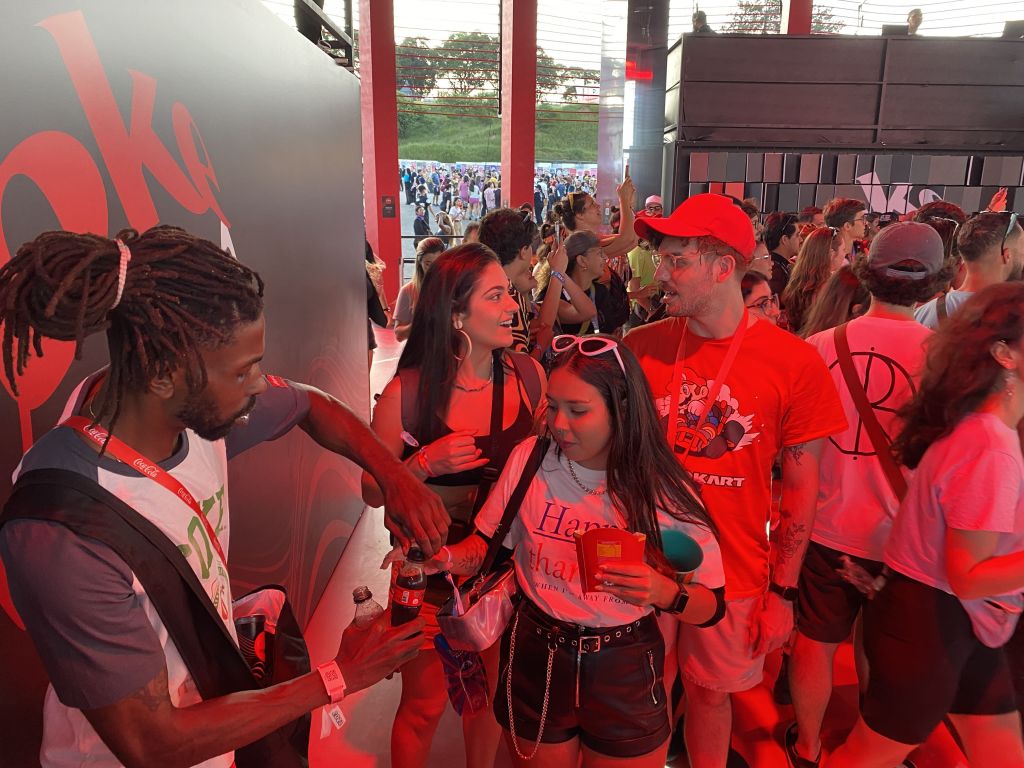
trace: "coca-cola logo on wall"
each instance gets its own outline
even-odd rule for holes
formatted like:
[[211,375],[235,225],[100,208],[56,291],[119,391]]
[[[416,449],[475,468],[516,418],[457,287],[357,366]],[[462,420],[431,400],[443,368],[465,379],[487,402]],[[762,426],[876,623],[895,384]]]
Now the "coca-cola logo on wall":
[[[144,72],[131,70],[131,108],[127,120],[122,116],[83,13],[78,10],[49,17],[37,24],[50,35],[79,101],[100,156],[93,156],[80,139],[65,131],[43,129],[21,140],[0,162],[0,204],[11,180],[24,176],[38,188],[64,230],[110,234],[108,191],[123,209],[129,226],[142,231],[160,222],[148,180],[160,185],[184,210],[197,215],[210,212],[218,218],[225,233],[230,224],[216,197],[219,188],[214,168],[200,132],[186,105],[175,100],[169,114],[181,166],[154,129],[157,80]],[[25,451],[33,442],[31,413],[51,397],[70,367],[74,351],[73,343],[45,341],[43,358],[33,359],[18,383],[17,403],[22,447]],[[0,215],[0,264],[7,262],[18,243],[8,243]],[[113,190],[108,190],[101,169],[105,170]],[[14,397],[6,378],[2,379],[6,391]]]

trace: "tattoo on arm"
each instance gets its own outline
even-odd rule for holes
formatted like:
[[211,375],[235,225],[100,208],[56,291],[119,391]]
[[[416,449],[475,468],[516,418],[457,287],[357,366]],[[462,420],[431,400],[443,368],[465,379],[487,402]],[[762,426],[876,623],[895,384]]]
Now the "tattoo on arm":
[[806,449],[806,443],[802,443],[791,446],[787,446],[783,448],[784,457],[792,460],[796,465],[800,465]]
[[779,533],[776,547],[778,554],[778,565],[790,560],[798,554],[806,539],[808,531],[808,526],[801,522],[794,522],[792,513],[782,508],[780,512],[780,522],[778,528]]
[[142,688],[129,698],[150,712],[155,713],[170,704],[168,688],[168,674],[165,668]]

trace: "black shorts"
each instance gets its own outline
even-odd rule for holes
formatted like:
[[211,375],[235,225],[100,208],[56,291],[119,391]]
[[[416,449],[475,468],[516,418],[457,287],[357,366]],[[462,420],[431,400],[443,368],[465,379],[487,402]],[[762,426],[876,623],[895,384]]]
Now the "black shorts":
[[990,649],[975,638],[969,616],[956,597],[893,572],[886,585],[873,601],[867,602],[864,615],[865,647],[870,669],[868,689],[861,707],[862,718],[870,728],[888,738],[909,745],[923,743],[946,714],[997,715],[1015,712],[1016,706],[1011,676],[1004,649]]
[[882,571],[883,563],[843,553],[813,541],[809,544],[799,578],[799,590],[797,618],[797,630],[809,639],[823,643],[841,643],[849,637],[857,614],[866,602],[866,596],[840,575],[839,571],[842,567],[841,559],[844,555],[875,577]]
[[[501,673],[494,697],[494,711],[499,725],[510,731],[507,679],[511,673],[511,696],[516,736],[524,753],[529,754],[528,742],[537,741],[545,694],[549,648],[554,649],[547,710],[541,743],[560,743],[576,737],[591,750],[603,755],[624,758],[642,756],[657,750],[670,736],[671,730],[663,681],[664,641],[653,614],[629,625],[583,631],[586,648],[593,649],[578,656],[579,634],[568,625],[550,618],[530,602],[524,599],[501,641]],[[513,664],[509,665],[510,643],[515,631],[515,650]],[[579,666],[577,705],[577,659]]]

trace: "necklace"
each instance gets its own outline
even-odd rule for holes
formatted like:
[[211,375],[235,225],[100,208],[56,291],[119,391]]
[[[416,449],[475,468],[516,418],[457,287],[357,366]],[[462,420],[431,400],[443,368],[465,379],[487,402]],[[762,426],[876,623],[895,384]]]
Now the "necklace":
[[605,488],[593,489],[587,486],[580,480],[575,472],[572,461],[566,456],[566,460],[569,472],[573,480],[579,488],[588,494],[596,496],[603,495],[605,492]]
[[489,372],[488,379],[482,384],[475,387],[468,387],[460,384],[456,381],[454,385],[455,388],[461,391],[469,393],[482,391],[493,383],[493,366]]

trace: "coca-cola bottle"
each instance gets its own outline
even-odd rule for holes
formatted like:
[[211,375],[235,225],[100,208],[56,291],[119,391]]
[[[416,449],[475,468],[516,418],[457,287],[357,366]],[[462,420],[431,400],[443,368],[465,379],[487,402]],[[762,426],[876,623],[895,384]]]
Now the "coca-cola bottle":
[[353,589],[353,599],[355,603],[355,611],[352,624],[358,629],[366,629],[384,613],[384,609],[373,597],[371,590],[366,586],[361,586]]
[[427,579],[424,569],[426,558],[423,552],[417,547],[411,547],[408,552],[406,561],[402,563],[392,586],[390,595],[391,621],[392,626],[397,626],[414,620],[419,615],[427,583]]

